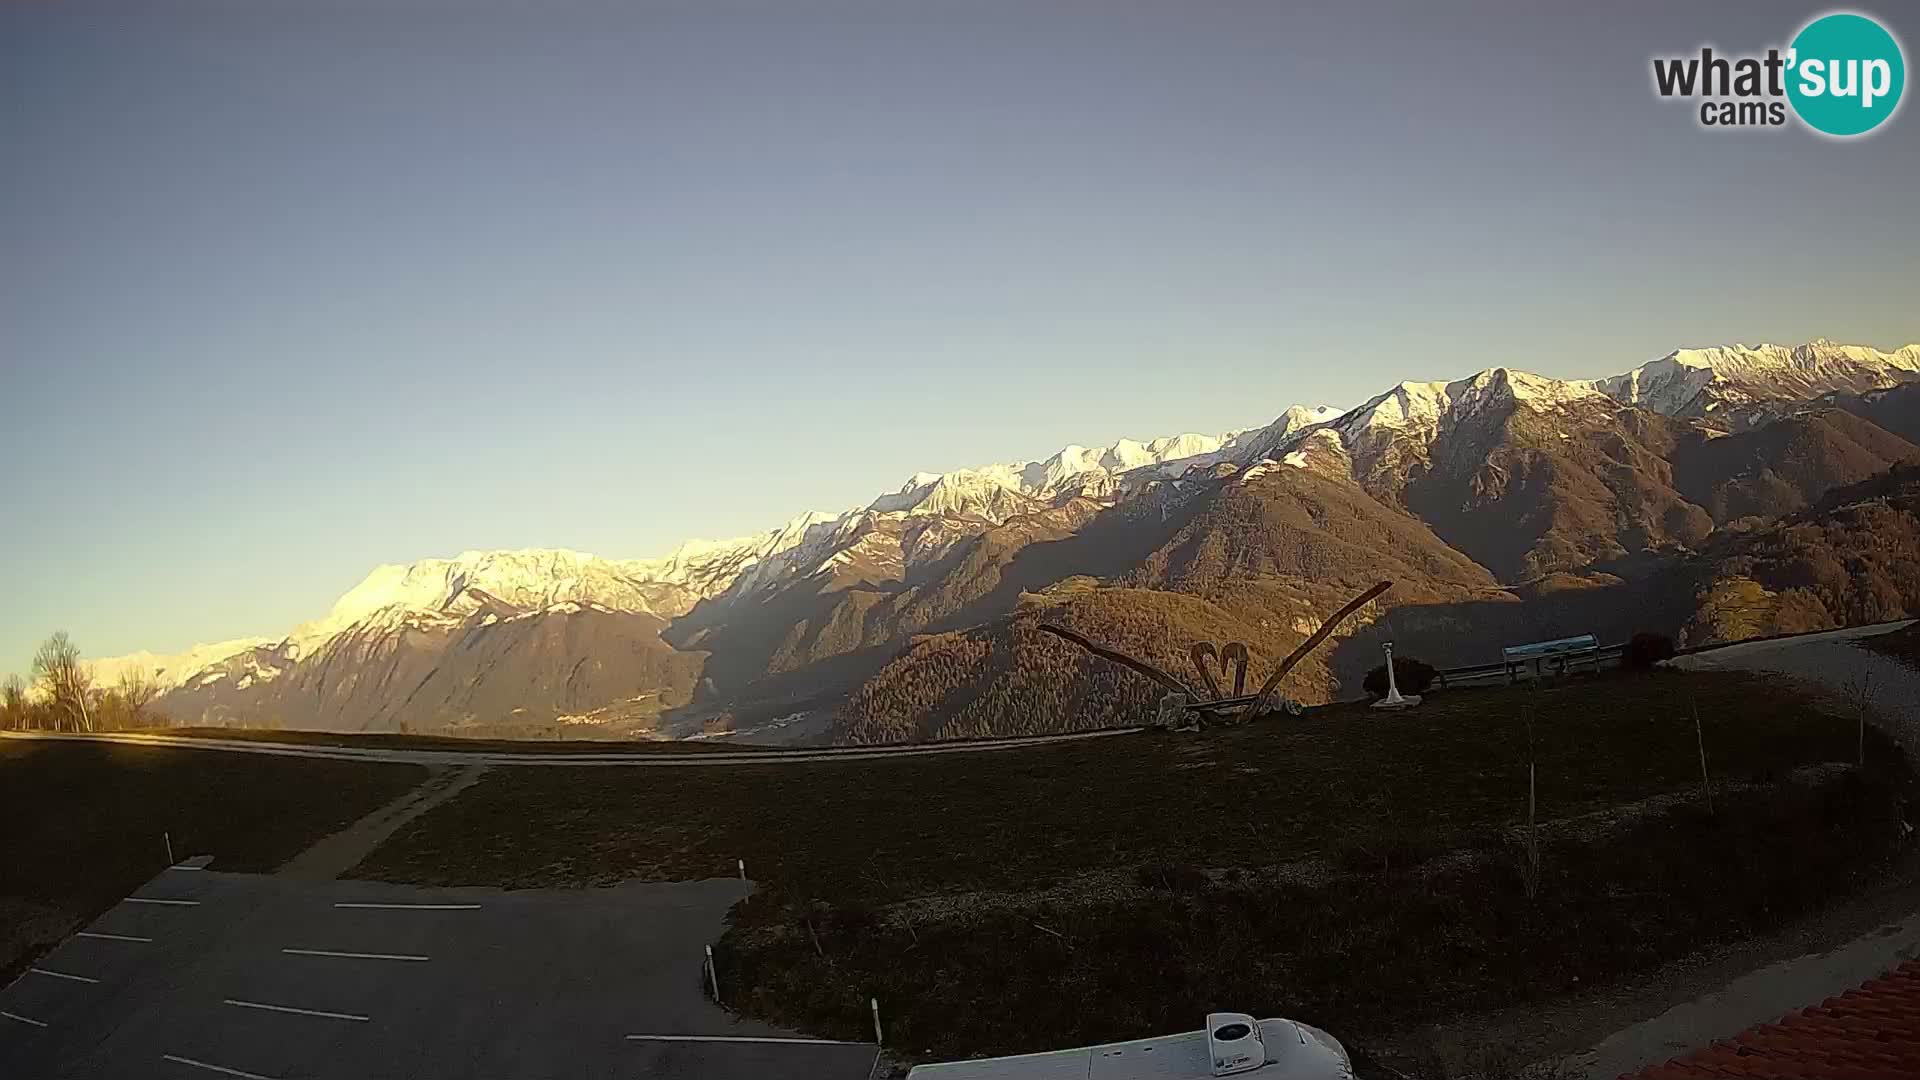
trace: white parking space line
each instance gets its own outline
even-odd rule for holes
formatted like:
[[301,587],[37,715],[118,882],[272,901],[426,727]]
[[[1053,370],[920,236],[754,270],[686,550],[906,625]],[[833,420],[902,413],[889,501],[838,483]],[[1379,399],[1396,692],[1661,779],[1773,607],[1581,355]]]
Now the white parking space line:
[[29,973],[89,984],[97,984],[100,979],[55,971],[37,967],[31,967]]
[[154,905],[187,906],[199,906],[200,902],[193,900],[135,897],[128,897],[125,902]]
[[244,1080],[272,1080],[272,1078],[241,1070],[207,1063],[176,1055],[167,1054],[162,1056],[163,1060],[193,1067],[223,1075],[240,1078]]
[[180,865],[174,865],[167,868],[172,871],[187,872],[197,872],[202,871],[206,868],[200,866]]
[[391,903],[347,902],[339,902],[332,905],[336,908],[350,909],[399,910],[475,910],[482,906],[476,903],[462,904]]
[[80,931],[75,934],[76,937],[134,943],[151,943],[153,939],[146,937],[98,932]]
[[427,962],[429,957],[422,955],[387,954],[289,948],[284,948],[280,951],[286,954],[303,956],[356,959],[416,962]]
[[790,1044],[844,1046],[863,1046],[871,1044],[819,1039],[775,1037],[672,1035],[648,1034],[628,1034],[625,1039],[631,1041],[718,1043]]
[[366,1023],[370,1021],[370,1017],[362,1015],[340,1013],[261,1003],[232,999],[226,999],[224,1003],[232,1006],[283,1013]]
[[10,1012],[0,1011],[0,1017],[26,1024],[39,1028],[44,1028],[49,1027],[47,1023],[24,1016]]

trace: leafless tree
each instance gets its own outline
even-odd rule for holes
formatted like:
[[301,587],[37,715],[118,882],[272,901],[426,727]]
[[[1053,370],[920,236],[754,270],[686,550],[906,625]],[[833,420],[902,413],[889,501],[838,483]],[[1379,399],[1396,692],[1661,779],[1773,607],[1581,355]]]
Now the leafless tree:
[[94,714],[95,722],[100,730],[123,730],[149,727],[154,718],[148,706],[157,694],[158,688],[149,676],[142,672],[130,670],[122,673],[116,685],[102,694]]
[[131,670],[122,674],[118,684],[118,693],[136,709],[144,709],[157,696],[158,687],[146,673]]
[[91,692],[91,676],[81,658],[79,649],[63,629],[55,633],[41,645],[33,660],[33,676],[47,698],[55,729],[86,732],[93,731],[93,720],[88,698]]
[[19,730],[28,727],[31,707],[27,697],[25,682],[18,674],[7,675],[4,683],[0,683],[0,726],[10,730]]

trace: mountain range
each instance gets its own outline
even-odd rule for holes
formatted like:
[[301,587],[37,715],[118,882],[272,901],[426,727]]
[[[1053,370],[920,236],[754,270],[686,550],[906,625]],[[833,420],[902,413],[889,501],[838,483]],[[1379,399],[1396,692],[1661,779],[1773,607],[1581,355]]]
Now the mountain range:
[[[1656,629],[1702,637],[1733,609],[1764,620],[1839,621],[1866,602],[1829,581],[1823,598],[1806,568],[1755,560],[1770,530],[1806,529],[1827,498],[1879,479],[1891,486],[1875,498],[1903,513],[1900,464],[1920,457],[1920,345],[1889,352],[1820,340],[1802,345],[1683,349],[1614,377],[1563,381],[1500,366],[1447,382],[1404,382],[1349,410],[1292,406],[1263,428],[1064,448],[1045,459],[910,476],[900,488],[840,513],[806,513],[760,535],[687,543],[660,559],[611,559],[562,550],[479,552],[375,569],[322,616],[277,638],[235,639],[167,657],[144,653],[95,661],[96,678],[147,677],[161,689],[156,707],[174,722],[445,733],[888,740],[1072,728],[1123,721],[1151,708],[1147,687],[1032,630],[1042,616],[1181,669],[1192,640],[1246,641],[1256,670],[1282,656],[1348,595],[1384,576],[1397,587],[1291,680],[1295,697],[1324,700],[1355,684],[1385,633],[1417,646],[1435,663],[1473,663],[1518,634]],[[1920,585],[1892,585],[1868,605],[1873,611],[1920,611]],[[1746,607],[1709,603],[1734,580],[1754,583]]]

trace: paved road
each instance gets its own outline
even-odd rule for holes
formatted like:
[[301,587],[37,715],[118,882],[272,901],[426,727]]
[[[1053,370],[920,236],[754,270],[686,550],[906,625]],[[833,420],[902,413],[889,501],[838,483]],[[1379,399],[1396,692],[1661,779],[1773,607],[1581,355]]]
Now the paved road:
[[671,753],[587,753],[432,750],[281,743],[236,739],[177,736],[147,732],[75,734],[32,731],[0,731],[0,739],[84,741],[158,746],[279,756],[404,763],[434,766],[503,765],[701,767],[715,766],[786,764],[853,758],[890,758],[1003,751],[1135,733],[1141,728],[1110,728],[1053,735],[957,741],[948,743],[826,748],[814,751],[681,752]]
[[700,992],[701,958],[743,886],[736,879],[567,891],[428,890],[366,882],[299,882],[278,878],[175,869],[162,874],[43,959],[0,995],[0,1077],[324,1080],[332,1078],[577,1077],[600,1076],[782,1080],[862,1080],[877,1056],[873,1045],[792,1041],[784,1031],[730,1017]]
[[1742,643],[1675,659],[1676,666],[1693,669],[1729,669],[1770,672],[1817,685],[1832,694],[1849,701],[1870,674],[1871,706],[1882,723],[1911,752],[1920,752],[1920,671],[1884,654],[1858,646],[1860,640],[1912,626],[1912,620],[1764,641]]

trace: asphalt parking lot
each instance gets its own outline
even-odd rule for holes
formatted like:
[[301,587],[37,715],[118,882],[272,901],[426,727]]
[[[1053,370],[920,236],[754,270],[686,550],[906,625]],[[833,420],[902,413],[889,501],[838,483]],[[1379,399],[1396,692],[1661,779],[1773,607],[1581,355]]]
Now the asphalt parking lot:
[[741,896],[739,880],[633,885],[593,890],[422,889],[365,882],[309,882],[174,867],[49,953],[0,994],[0,1076],[11,1078],[311,1078],[618,1077],[860,1080],[870,1074],[877,1052],[873,1045],[813,1041],[733,1017],[706,999],[700,984],[704,946],[720,935],[724,911]]

